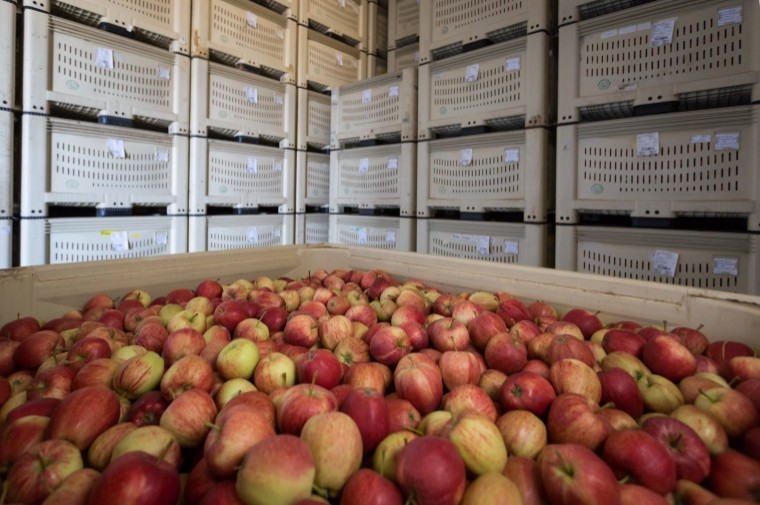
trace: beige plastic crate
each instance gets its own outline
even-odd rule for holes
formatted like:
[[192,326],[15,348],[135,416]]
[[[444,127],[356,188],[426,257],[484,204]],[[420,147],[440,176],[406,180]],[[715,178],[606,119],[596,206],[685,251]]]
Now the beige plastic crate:
[[105,24],[130,33],[142,40],[177,53],[189,54],[190,44],[190,20],[189,15],[191,0],[155,0],[148,2],[141,0],[52,0],[48,3],[40,0],[22,0],[25,8],[41,9],[52,14],[59,15],[90,26]]
[[321,150],[328,149],[330,145],[331,113],[330,95],[302,88],[298,88],[297,92],[298,96],[297,119],[298,124],[297,133],[297,148],[301,150],[312,149]]
[[419,43],[416,42],[411,44],[388,51],[388,72],[391,73],[401,71],[407,68],[418,68],[420,56],[419,49]]
[[216,251],[242,249],[261,248],[294,244],[295,214],[276,214],[276,215],[210,216],[206,217],[194,216],[189,217],[189,252]]
[[417,123],[417,69],[410,68],[396,73],[383,75],[342,86],[332,92],[331,133],[331,149],[339,149],[347,145],[369,140],[416,141]]
[[13,204],[14,146],[14,112],[0,110],[0,268],[10,268],[12,260],[13,242],[12,226]]
[[369,54],[367,60],[367,78],[372,78],[377,76],[384,75],[388,73],[388,66],[387,59],[382,58],[382,57]]
[[130,120],[168,128],[170,133],[188,134],[189,117],[190,59],[169,51],[31,9],[24,9],[23,111],[29,113],[48,114],[57,109],[91,117],[110,118],[111,122],[122,124]]
[[440,134],[448,134],[465,128],[485,126],[497,129],[515,129],[551,125],[555,116],[555,103],[553,90],[556,83],[552,78],[551,66],[552,62],[550,38],[544,32],[530,35],[424,65],[419,66],[419,107],[418,116],[420,140],[429,139]]
[[297,90],[294,84],[287,84],[223,65],[195,57],[192,62],[191,135],[206,136],[211,133],[225,137],[243,139],[258,139],[279,144],[283,148],[295,148],[296,136],[296,120]]
[[[299,0],[252,0],[255,2],[267,8],[296,21],[298,21],[298,10]],[[306,1],[308,0],[301,0]]]
[[[142,258],[161,255],[183,253],[187,252],[187,216],[135,216],[128,217],[57,218],[53,219],[21,219],[20,242],[20,266],[97,261],[131,258]],[[79,284],[83,280],[77,279],[72,285]]]
[[15,90],[16,78],[16,54],[17,50],[16,46],[17,42],[16,33],[16,17],[17,7],[15,3],[6,1],[0,3],[0,112],[14,109],[16,106]]
[[307,151],[298,151],[296,157],[297,162],[296,185],[296,212],[301,213],[306,212],[307,207],[327,208],[329,202],[330,186],[330,154]]
[[569,23],[600,16],[654,1],[655,0],[558,0],[558,23],[560,26]]
[[292,83],[295,76],[297,49],[297,22],[292,19],[247,0],[203,0],[193,2],[192,21],[193,39],[191,55],[221,62],[231,66],[243,66],[252,67],[269,76]]
[[304,214],[296,214],[296,244],[324,244],[329,242],[329,214],[323,213],[308,213]]
[[312,89],[322,92],[330,91],[340,86],[362,80],[366,78],[366,67],[367,53],[304,26],[299,26],[298,49],[298,74],[297,83],[299,87]]
[[79,206],[127,210],[134,207],[166,207],[167,215],[187,214],[188,154],[188,137],[157,132],[25,114],[22,118],[21,143],[21,216],[25,218],[40,218],[48,216],[48,205]]
[[465,3],[460,0],[420,0],[419,12],[425,14],[419,16],[420,63],[426,63],[461,53],[466,46],[484,41],[499,42],[538,32],[548,33],[553,30],[555,10],[551,0],[473,0]]
[[664,102],[679,102],[679,110],[741,104],[760,100],[760,41],[760,4],[753,0],[663,0],[561,27],[559,31],[559,72],[563,83],[558,89],[558,117],[560,123],[631,116],[636,108],[655,106]]
[[556,247],[557,268],[620,278],[641,280],[692,287],[757,295],[760,291],[760,234],[713,232],[580,226],[557,226],[556,234],[557,238]]
[[526,222],[546,222],[552,205],[554,183],[553,142],[550,133],[544,127],[510,132],[502,132],[421,142],[417,146],[417,217],[433,217],[437,210],[454,210],[470,213],[521,211]]
[[389,0],[388,13],[389,17],[388,22],[388,50],[391,51],[411,44],[415,44],[419,42],[420,14],[420,3],[416,0]]
[[760,232],[760,107],[747,106],[695,111],[557,127],[557,223],[577,223],[579,213],[624,213],[636,217],[672,218],[678,216],[701,216],[747,217],[749,230]]
[[364,216],[335,214],[329,214],[329,242],[333,244],[366,247],[388,251],[396,251],[411,252],[415,251],[416,223],[414,218]]
[[330,152],[330,192],[329,207],[331,213],[341,213],[347,208],[372,209],[392,208],[398,209],[401,216],[415,216],[416,184],[416,142],[401,143],[344,150],[335,150]]
[[205,215],[208,207],[228,207],[241,212],[250,212],[262,207],[276,207],[279,213],[293,213],[295,204],[295,187],[296,155],[294,150],[274,147],[255,145],[223,140],[192,138],[190,144],[189,206],[191,215]]
[[368,46],[367,50],[370,55],[375,55],[385,59],[387,54],[388,46],[389,20],[388,8],[373,2],[369,2],[368,7]]
[[369,8],[367,0],[302,0],[299,5],[299,23],[324,34],[341,39],[344,42],[359,49],[366,51],[369,39],[368,26]]
[[554,242],[549,233],[549,224],[535,224],[488,222],[479,222],[455,220],[417,219],[417,253],[501,263],[543,267],[552,266],[553,259],[551,251]]

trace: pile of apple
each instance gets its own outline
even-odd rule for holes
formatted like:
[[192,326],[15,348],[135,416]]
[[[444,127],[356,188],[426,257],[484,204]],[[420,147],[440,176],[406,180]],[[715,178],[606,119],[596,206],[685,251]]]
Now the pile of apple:
[[760,502],[760,359],[743,342],[711,341],[697,328],[642,326],[632,321],[601,321],[600,315],[578,307],[561,314],[544,301],[526,304],[507,293],[442,293],[413,280],[402,284],[383,271],[321,271],[300,279],[262,277],[225,284],[206,279],[194,289],[178,288],[155,299],[145,290],[134,290],[119,298],[97,293],[83,307],[43,323],[31,315],[7,322],[0,330],[0,476],[3,482],[1,504],[188,504],[432,504],[636,504],[720,505]]

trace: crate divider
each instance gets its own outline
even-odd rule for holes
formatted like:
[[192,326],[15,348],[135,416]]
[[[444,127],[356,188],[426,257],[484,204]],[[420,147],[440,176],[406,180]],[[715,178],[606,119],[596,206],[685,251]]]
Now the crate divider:
[[[402,47],[419,42],[420,24],[419,16],[420,12],[420,3],[416,0],[389,0],[388,11],[388,50],[389,52]],[[393,71],[402,69],[395,67]]]
[[417,68],[420,60],[419,43],[414,43],[393,49],[388,51],[387,64],[387,71],[390,73],[401,71],[407,68]]
[[299,87],[297,91],[298,101],[297,112],[297,149],[302,150],[312,149],[317,150],[330,149],[331,113],[331,100],[328,94],[323,93]]
[[298,214],[306,212],[307,208],[322,208],[327,209],[329,203],[330,189],[330,154],[324,152],[304,151],[298,150],[296,156],[297,171],[296,176],[296,210]]

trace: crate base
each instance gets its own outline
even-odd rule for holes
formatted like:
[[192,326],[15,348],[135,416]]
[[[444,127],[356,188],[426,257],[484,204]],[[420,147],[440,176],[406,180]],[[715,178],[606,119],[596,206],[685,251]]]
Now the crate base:
[[296,222],[295,244],[321,244],[329,242],[329,215],[325,213],[307,213],[303,214],[296,214],[295,218]]
[[415,249],[416,221],[412,218],[371,217],[333,214],[329,215],[329,242],[335,244],[366,247],[387,250],[413,252]]
[[278,215],[229,216],[189,216],[188,221],[188,252],[216,251],[238,249],[259,248],[294,244],[295,233],[295,214],[280,214]]

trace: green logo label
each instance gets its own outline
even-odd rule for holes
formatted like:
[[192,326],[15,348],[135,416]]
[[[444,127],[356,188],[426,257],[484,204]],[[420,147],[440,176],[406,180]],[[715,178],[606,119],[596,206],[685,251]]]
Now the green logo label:
[[219,191],[220,193],[224,194],[228,192],[228,188],[225,186],[220,186]]
[[227,118],[228,116],[228,112],[223,110],[219,112],[219,117],[222,118]]
[[449,29],[448,26],[443,26],[441,29],[441,33],[443,34],[447,34]]
[[221,37],[221,41],[224,43],[226,43],[230,40],[229,39],[226,35],[222,35]]
[[75,180],[71,179],[70,179],[66,181],[66,187],[72,189],[77,189],[79,186],[79,182]]
[[599,81],[598,86],[599,90],[604,90],[608,89],[611,85],[611,81],[607,79],[603,79]]
[[444,106],[439,109],[440,114],[445,115],[447,112],[447,108]]
[[76,81],[72,80],[68,80],[66,83],[66,87],[71,90],[77,90],[79,89],[79,85]]
[[597,194],[597,195],[603,193],[604,189],[602,185],[600,184],[595,184],[591,186],[591,189],[592,193]]
[[442,186],[438,188],[438,190],[439,194],[443,195],[447,194],[447,188]]

